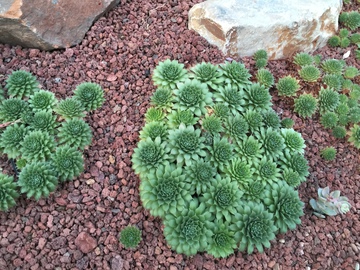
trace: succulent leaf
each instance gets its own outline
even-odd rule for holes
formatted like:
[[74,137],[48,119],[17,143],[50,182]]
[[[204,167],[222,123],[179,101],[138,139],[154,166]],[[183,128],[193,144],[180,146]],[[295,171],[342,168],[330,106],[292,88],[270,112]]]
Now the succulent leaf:
[[56,145],[55,138],[47,132],[43,131],[35,130],[36,131],[31,131],[26,134],[21,143],[21,156],[25,159],[30,162],[35,161],[45,161],[49,159]]
[[155,85],[165,87],[169,87],[173,90],[175,88],[177,83],[185,80],[188,78],[188,74],[186,70],[184,68],[184,64],[181,64],[177,61],[168,59],[164,61],[159,63],[158,65],[154,70],[153,74],[152,79]]
[[0,211],[6,211],[10,208],[14,206],[16,204],[16,200],[19,196],[18,192],[17,191],[17,186],[15,182],[13,177],[0,173]]
[[67,120],[73,118],[81,118],[85,116],[84,111],[86,110],[85,109],[82,103],[75,97],[71,97],[60,101],[54,109],[55,112],[60,115],[65,119]]
[[34,112],[41,111],[52,111],[53,109],[56,105],[58,101],[55,97],[55,94],[46,90],[40,90],[29,96],[29,106]]
[[26,97],[28,97],[35,92],[39,90],[39,84],[37,81],[35,76],[28,72],[23,70],[16,70],[18,71],[13,71],[8,77],[6,81],[6,87],[8,91],[8,95],[11,97],[21,98]]
[[86,111],[92,111],[97,109],[101,107],[105,100],[104,96],[104,92],[100,85],[95,83],[88,82],[84,82],[80,84],[79,84],[74,91],[74,96],[81,102],[84,107]]

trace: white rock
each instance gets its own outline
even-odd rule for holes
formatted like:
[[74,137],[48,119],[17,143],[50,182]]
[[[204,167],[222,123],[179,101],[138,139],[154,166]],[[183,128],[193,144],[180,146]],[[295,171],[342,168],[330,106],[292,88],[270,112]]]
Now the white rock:
[[262,0],[209,0],[195,5],[189,12],[189,29],[195,30],[210,43],[219,47],[225,55],[232,56],[250,56],[259,49],[265,49],[268,53],[270,59],[279,59],[288,57],[292,55],[296,52],[312,52],[325,45],[329,37],[335,34],[338,28],[338,19],[342,6],[342,0]]

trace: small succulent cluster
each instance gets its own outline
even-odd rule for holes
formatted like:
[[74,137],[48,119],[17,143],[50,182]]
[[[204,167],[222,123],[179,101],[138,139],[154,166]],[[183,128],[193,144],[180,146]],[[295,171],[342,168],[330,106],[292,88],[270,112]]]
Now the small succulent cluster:
[[328,185],[327,187],[318,189],[318,200],[311,199],[309,203],[314,210],[315,215],[321,218],[325,218],[325,215],[332,216],[339,214],[344,214],[350,211],[351,205],[348,200],[348,198],[344,196],[340,196],[340,191],[338,190],[330,192]]
[[137,227],[133,226],[128,226],[121,230],[119,240],[124,247],[127,248],[136,248],[139,244],[141,240],[141,232]]
[[[301,135],[292,128],[293,120],[289,119],[280,120],[279,116],[271,108],[270,84],[251,82],[249,73],[242,63],[233,61],[217,65],[206,63],[198,64],[188,71],[176,61],[167,60],[158,65],[154,71],[154,83],[159,86],[151,98],[152,105],[145,115],[145,125],[140,133],[140,140],[132,156],[132,167],[141,180],[139,190],[143,207],[156,217],[163,219],[165,240],[176,252],[191,255],[204,251],[216,257],[227,257],[237,249],[251,253],[256,249],[261,252],[270,246],[270,242],[278,231],[282,233],[295,228],[303,214],[303,205],[295,188],[305,181],[308,174],[308,164],[304,156],[305,143]],[[167,65],[177,77],[173,76],[170,81],[166,81]]]
[[92,138],[91,128],[83,119],[85,113],[101,107],[104,101],[104,92],[98,84],[86,82],[77,86],[72,97],[59,101],[52,92],[38,88],[39,83],[31,73],[19,69],[8,76],[5,87],[8,98],[1,101],[0,106],[0,122],[6,126],[0,133],[0,151],[10,159],[16,160],[18,180],[14,182],[14,178],[0,173],[0,210],[6,211],[10,207],[14,205],[14,200],[19,196],[18,189],[29,197],[38,200],[42,197],[47,197],[49,193],[55,190],[59,182],[69,181],[83,173],[84,162],[82,152],[86,146],[90,145]]
[[268,55],[266,51],[266,50],[261,49],[261,50],[256,51],[253,56],[254,62],[255,60],[255,67],[258,69],[265,68],[268,62]]
[[[338,47],[345,48],[352,44],[359,44],[360,42],[360,34],[356,32],[357,30],[360,26],[360,13],[357,11],[353,11],[349,12],[342,12],[339,17],[339,23],[346,28],[341,28],[338,33],[338,35],[335,35],[329,38],[328,43],[329,47]],[[355,33],[350,33],[353,32]]]
[[337,151],[336,150],[334,147],[327,147],[323,149],[320,152],[321,156],[327,161],[331,161],[335,159]]

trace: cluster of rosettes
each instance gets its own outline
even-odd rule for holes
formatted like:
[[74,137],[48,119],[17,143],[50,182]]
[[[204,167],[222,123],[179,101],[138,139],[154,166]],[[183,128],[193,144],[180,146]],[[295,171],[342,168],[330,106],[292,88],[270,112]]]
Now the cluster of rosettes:
[[19,196],[17,190],[19,186],[21,192],[36,199],[48,196],[50,192],[54,191],[60,181],[70,180],[82,173],[84,164],[82,150],[91,143],[92,137],[91,128],[83,119],[86,112],[99,108],[104,103],[104,93],[99,85],[92,83],[83,83],[77,86],[73,97],[62,100],[58,100],[52,92],[39,89],[37,80],[31,73],[20,70],[12,73],[6,81],[7,99],[3,96],[0,105],[0,123],[5,124],[6,128],[0,133],[0,151],[10,159],[16,160],[17,169],[19,173],[18,181],[14,182],[13,178],[0,174],[0,210],[6,210],[14,204],[15,198]]
[[283,126],[276,112],[272,110],[271,96],[266,85],[260,82],[251,82],[249,72],[242,63],[233,61],[217,65],[206,63],[198,64],[188,71],[176,61],[167,60],[158,65],[153,74],[153,81],[158,87],[151,98],[152,106],[145,115],[146,124],[140,133],[140,140],[132,156],[133,169],[140,177],[140,197],[143,205],[152,215],[163,219],[165,237],[169,245],[179,253],[191,255],[204,250],[216,257],[228,257],[237,247],[242,251],[253,252],[254,248],[262,253],[264,247],[270,247],[270,242],[278,231],[282,233],[295,228],[303,214],[303,205],[295,188],[305,181],[308,174],[308,165],[304,155],[305,143],[300,134],[291,128]]

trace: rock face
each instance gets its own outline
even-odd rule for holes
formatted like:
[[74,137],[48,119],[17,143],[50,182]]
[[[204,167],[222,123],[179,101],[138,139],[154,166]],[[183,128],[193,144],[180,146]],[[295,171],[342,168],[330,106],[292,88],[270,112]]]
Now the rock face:
[[44,50],[49,50],[69,47],[80,43],[86,33],[95,20],[120,2],[120,0],[84,0],[80,1],[68,0],[33,0],[29,1],[17,0],[0,0],[0,42],[13,45],[20,45],[24,47],[36,48]]
[[77,237],[75,240],[75,245],[84,253],[88,253],[92,251],[97,245],[97,241],[87,233],[85,232],[81,232]]
[[265,49],[268,53],[270,59],[279,59],[288,57],[298,51],[311,52],[325,45],[327,41],[336,31],[338,27],[338,17],[342,7],[342,0],[291,0],[253,0],[249,1],[243,0],[209,0],[195,5],[189,12],[189,28],[196,31],[210,43],[220,48],[224,54],[230,56],[239,55],[240,57],[253,55],[253,53],[260,49]]

